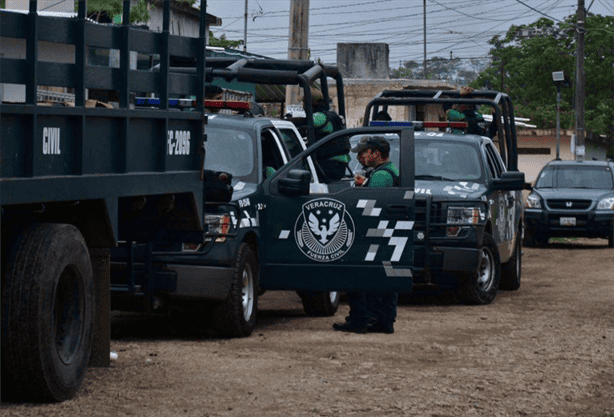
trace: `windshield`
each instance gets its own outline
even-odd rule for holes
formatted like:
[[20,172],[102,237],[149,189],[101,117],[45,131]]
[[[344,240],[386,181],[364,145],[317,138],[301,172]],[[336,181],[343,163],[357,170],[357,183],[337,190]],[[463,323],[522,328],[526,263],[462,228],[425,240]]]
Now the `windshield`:
[[613,189],[614,187],[611,171],[607,167],[601,166],[560,165],[546,167],[541,173],[536,183],[536,188],[574,188],[597,189]]
[[205,165],[205,169],[230,173],[235,177],[245,177],[250,175],[254,169],[254,156],[256,152],[254,151],[252,138],[245,132],[225,127],[226,128],[207,127],[207,135]]
[[[467,143],[436,139],[420,139],[415,141],[415,149],[416,159],[415,163],[416,179],[443,180],[476,180],[482,177],[482,171],[479,154],[479,149]],[[384,135],[391,145],[390,154],[390,160],[400,168],[400,143],[399,136],[395,134]],[[349,165],[353,172],[363,169],[357,160],[357,153],[351,153],[352,160]],[[354,147],[363,135],[351,137],[350,142]]]

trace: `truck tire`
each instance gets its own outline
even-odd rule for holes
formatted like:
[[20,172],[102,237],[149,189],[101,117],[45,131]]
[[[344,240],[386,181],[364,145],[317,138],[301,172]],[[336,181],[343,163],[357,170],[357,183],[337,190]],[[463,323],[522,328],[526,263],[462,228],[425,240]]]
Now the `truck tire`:
[[69,224],[36,224],[26,229],[18,238],[9,257],[2,290],[2,367],[3,387],[10,387],[7,394],[14,399],[41,402],[58,402],[73,398],[78,391],[85,376],[92,347],[95,299],[92,265],[85,241],[78,229]]
[[610,233],[608,237],[608,248],[614,248],[614,222],[610,227]]
[[499,286],[501,266],[500,262],[500,258],[496,243],[490,234],[485,233],[481,250],[481,255],[480,264],[477,271],[466,276],[460,283],[459,296],[462,301],[468,304],[477,305],[483,305],[490,304],[495,298]]
[[257,258],[248,244],[242,243],[239,248],[236,260],[233,281],[228,295],[226,300],[216,306],[214,310],[215,330],[223,336],[230,337],[246,337],[250,335],[255,327],[257,319],[257,310],[259,286],[259,274]]
[[514,248],[513,254],[509,261],[501,266],[501,270],[500,289],[505,290],[519,290],[521,283],[522,253],[522,248],[520,236],[517,236],[516,242]]
[[302,291],[296,292],[301,298],[304,310],[307,315],[313,317],[327,317],[335,315],[338,309],[340,298],[340,294],[334,291],[328,292]]

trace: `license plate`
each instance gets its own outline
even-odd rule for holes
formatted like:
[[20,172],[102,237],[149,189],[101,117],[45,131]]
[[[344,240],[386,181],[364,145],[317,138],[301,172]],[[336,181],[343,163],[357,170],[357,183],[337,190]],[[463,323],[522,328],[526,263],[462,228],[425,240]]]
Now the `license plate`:
[[574,217],[561,217],[560,220],[560,225],[563,226],[575,226],[576,224],[576,218]]

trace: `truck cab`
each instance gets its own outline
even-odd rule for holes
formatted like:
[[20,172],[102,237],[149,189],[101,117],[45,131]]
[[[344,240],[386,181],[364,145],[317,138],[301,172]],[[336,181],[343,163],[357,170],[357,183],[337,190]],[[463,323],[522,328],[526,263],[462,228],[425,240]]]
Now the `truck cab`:
[[[265,291],[259,284],[258,255],[265,243],[261,231],[261,213],[267,206],[262,185],[292,158],[291,148],[295,155],[306,149],[306,145],[291,122],[257,117],[217,114],[208,114],[205,170],[227,178],[232,191],[228,193],[227,201],[208,204],[205,213],[206,232],[211,236],[205,244],[187,242],[171,245],[156,244],[147,259],[147,245],[122,242],[121,247],[114,251],[112,259],[112,306],[117,309],[174,308],[192,308],[194,303],[211,307],[212,313],[206,320],[221,334],[240,337],[249,335],[256,324],[258,297]],[[335,292],[298,292],[309,315],[333,315],[337,309],[340,296]],[[320,183],[312,159],[308,158],[302,168],[310,174],[309,187],[312,193],[327,194],[327,186]],[[146,289],[155,287],[152,304]],[[146,267],[151,263],[151,273]]]

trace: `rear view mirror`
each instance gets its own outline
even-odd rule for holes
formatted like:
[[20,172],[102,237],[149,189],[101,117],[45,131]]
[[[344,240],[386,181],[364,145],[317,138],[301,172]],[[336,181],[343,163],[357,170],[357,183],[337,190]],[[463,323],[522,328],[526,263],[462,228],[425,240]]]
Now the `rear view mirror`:
[[522,172],[513,171],[511,172],[503,172],[500,179],[494,179],[493,182],[494,188],[497,190],[507,190],[505,191],[521,190],[525,189],[525,174]]
[[279,190],[282,194],[289,195],[309,195],[310,189],[311,173],[306,170],[292,169],[288,174],[288,176],[279,180]]

